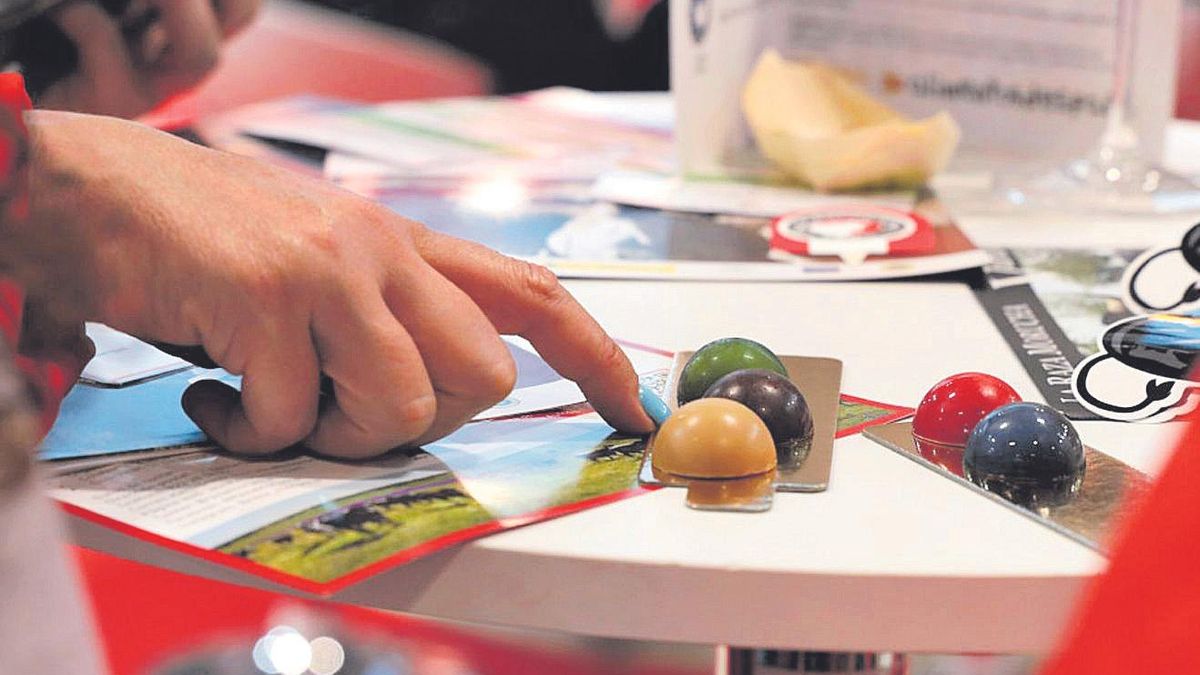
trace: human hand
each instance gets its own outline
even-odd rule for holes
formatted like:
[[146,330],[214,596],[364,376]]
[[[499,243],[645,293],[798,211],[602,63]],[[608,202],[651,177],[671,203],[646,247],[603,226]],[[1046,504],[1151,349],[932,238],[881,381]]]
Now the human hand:
[[[130,117],[146,112],[163,100],[197,85],[217,64],[222,41],[244,28],[256,13],[261,0],[75,0],[54,11],[52,19],[75,46],[78,53],[78,66],[72,74],[49,86],[37,99],[39,107]],[[101,4],[125,5],[120,16],[112,16]]]
[[[229,450],[260,454],[301,442],[330,456],[365,457],[399,445],[421,444],[445,435],[510,393],[516,368],[498,333],[522,334],[563,375],[576,381],[599,412],[616,428],[647,432],[653,426],[638,404],[636,376],[626,356],[547,270],[435,232],[340,189],[243,158],[202,148],[135,124],[112,119],[43,111],[32,113],[31,216],[24,230],[4,233],[18,277],[35,289],[53,289],[62,323],[84,316],[151,340],[203,347],[218,364],[244,377],[242,393],[216,382],[197,382],[184,397],[184,407],[203,430]],[[320,374],[331,378],[335,395],[319,405]]]

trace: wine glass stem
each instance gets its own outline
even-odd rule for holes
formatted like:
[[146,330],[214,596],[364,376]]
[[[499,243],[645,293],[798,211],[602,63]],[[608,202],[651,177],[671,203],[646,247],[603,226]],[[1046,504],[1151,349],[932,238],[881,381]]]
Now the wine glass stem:
[[1138,0],[1116,0],[1115,47],[1113,57],[1113,89],[1109,108],[1107,114],[1105,130],[1101,140],[1101,153],[1110,156],[1115,152],[1135,150],[1139,144],[1136,126],[1136,115],[1131,79],[1136,55]]

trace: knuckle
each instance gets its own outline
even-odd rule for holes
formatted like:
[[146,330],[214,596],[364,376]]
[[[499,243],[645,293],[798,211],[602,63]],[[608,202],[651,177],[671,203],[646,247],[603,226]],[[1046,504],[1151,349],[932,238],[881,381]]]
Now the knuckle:
[[511,393],[516,383],[517,377],[516,365],[511,355],[505,349],[502,356],[494,360],[480,371],[476,385],[478,397],[489,406],[501,401]]
[[240,290],[252,305],[259,310],[274,310],[283,309],[289,306],[292,279],[281,270],[271,268],[260,269],[246,275],[240,283]]
[[255,428],[261,444],[270,450],[279,450],[295,444],[303,440],[312,429],[313,422],[298,415],[286,415],[256,421]]
[[594,371],[603,373],[618,372],[622,369],[627,367],[627,362],[625,354],[617,344],[611,339],[604,339],[596,355],[596,359]]
[[386,230],[395,228],[397,222],[404,222],[404,219],[398,217],[388,209],[377,203],[360,197],[356,195],[348,195],[343,202],[343,210],[355,221],[366,225],[374,229]]
[[520,260],[511,260],[515,268],[515,276],[518,286],[539,305],[552,305],[561,302],[565,296],[565,290],[554,273],[544,266]]
[[298,243],[302,246],[302,251],[316,251],[322,254],[330,256],[336,259],[340,259],[343,252],[343,241],[338,237],[337,228],[332,222],[322,218],[311,218],[311,224],[304,229],[300,235]]
[[397,402],[389,416],[399,436],[397,440],[402,443],[407,442],[422,435],[433,425],[437,411],[437,399],[432,393],[418,397]]

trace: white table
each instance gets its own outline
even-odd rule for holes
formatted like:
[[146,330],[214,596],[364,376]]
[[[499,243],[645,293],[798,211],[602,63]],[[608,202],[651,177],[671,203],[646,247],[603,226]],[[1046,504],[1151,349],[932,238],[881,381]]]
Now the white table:
[[[615,637],[799,649],[964,652],[1040,652],[1049,649],[1068,620],[1080,588],[1106,564],[1100,555],[967,490],[862,437],[856,436],[837,441],[830,489],[822,494],[779,494],[772,512],[757,515],[698,512],[684,508],[682,492],[667,490],[480,540],[418,563],[391,580],[406,584],[393,608],[447,618]],[[965,285],[948,283],[799,284],[570,281],[567,286],[612,334],[637,342],[674,349],[694,348],[718,336],[741,335],[757,339],[782,353],[838,357],[845,362],[843,392],[913,406],[934,382],[956,371],[983,370],[1009,381],[1028,399],[1039,400],[1037,390]],[[1175,243],[1196,214],[1139,219],[1061,214],[999,214],[978,209],[969,191],[946,188],[942,198],[979,245],[1147,247]],[[1088,422],[1077,425],[1085,442],[1152,474],[1160,468],[1180,427]],[[1200,147],[1200,125],[1185,122],[1171,129],[1167,159],[1179,169],[1200,170],[1189,148]],[[371,604],[370,590],[351,591],[344,597]]]
[[[1104,566],[1102,557],[859,436],[837,441],[830,489],[823,494],[780,494],[772,511],[758,515],[699,512],[684,508],[681,491],[664,490],[583,513],[486,538],[420,562],[390,580],[407,585],[391,608],[447,618],[627,638],[834,650],[965,651],[1010,652],[1047,649],[1063,625],[1080,585]],[[948,373],[984,369],[1010,382],[1027,398],[1038,393],[966,287],[956,284],[768,284],[575,281],[567,285],[613,334],[646,344],[685,349],[732,333],[758,339],[783,353],[833,356],[845,360],[844,392],[912,406],[930,385]],[[1150,472],[1160,466],[1167,427],[1085,423],[1079,426],[1085,441]],[[342,598],[371,604],[379,599],[367,589]]]

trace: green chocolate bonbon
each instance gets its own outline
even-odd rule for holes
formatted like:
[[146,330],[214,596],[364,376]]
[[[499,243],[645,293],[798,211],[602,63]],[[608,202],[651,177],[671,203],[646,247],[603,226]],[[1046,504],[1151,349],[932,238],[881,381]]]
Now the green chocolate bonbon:
[[736,371],[748,369],[763,369],[772,371],[788,378],[787,370],[777,356],[762,344],[745,338],[730,337],[716,340],[705,345],[690,358],[682,369],[677,386],[677,401],[681,405],[702,397],[707,389],[723,376]]

